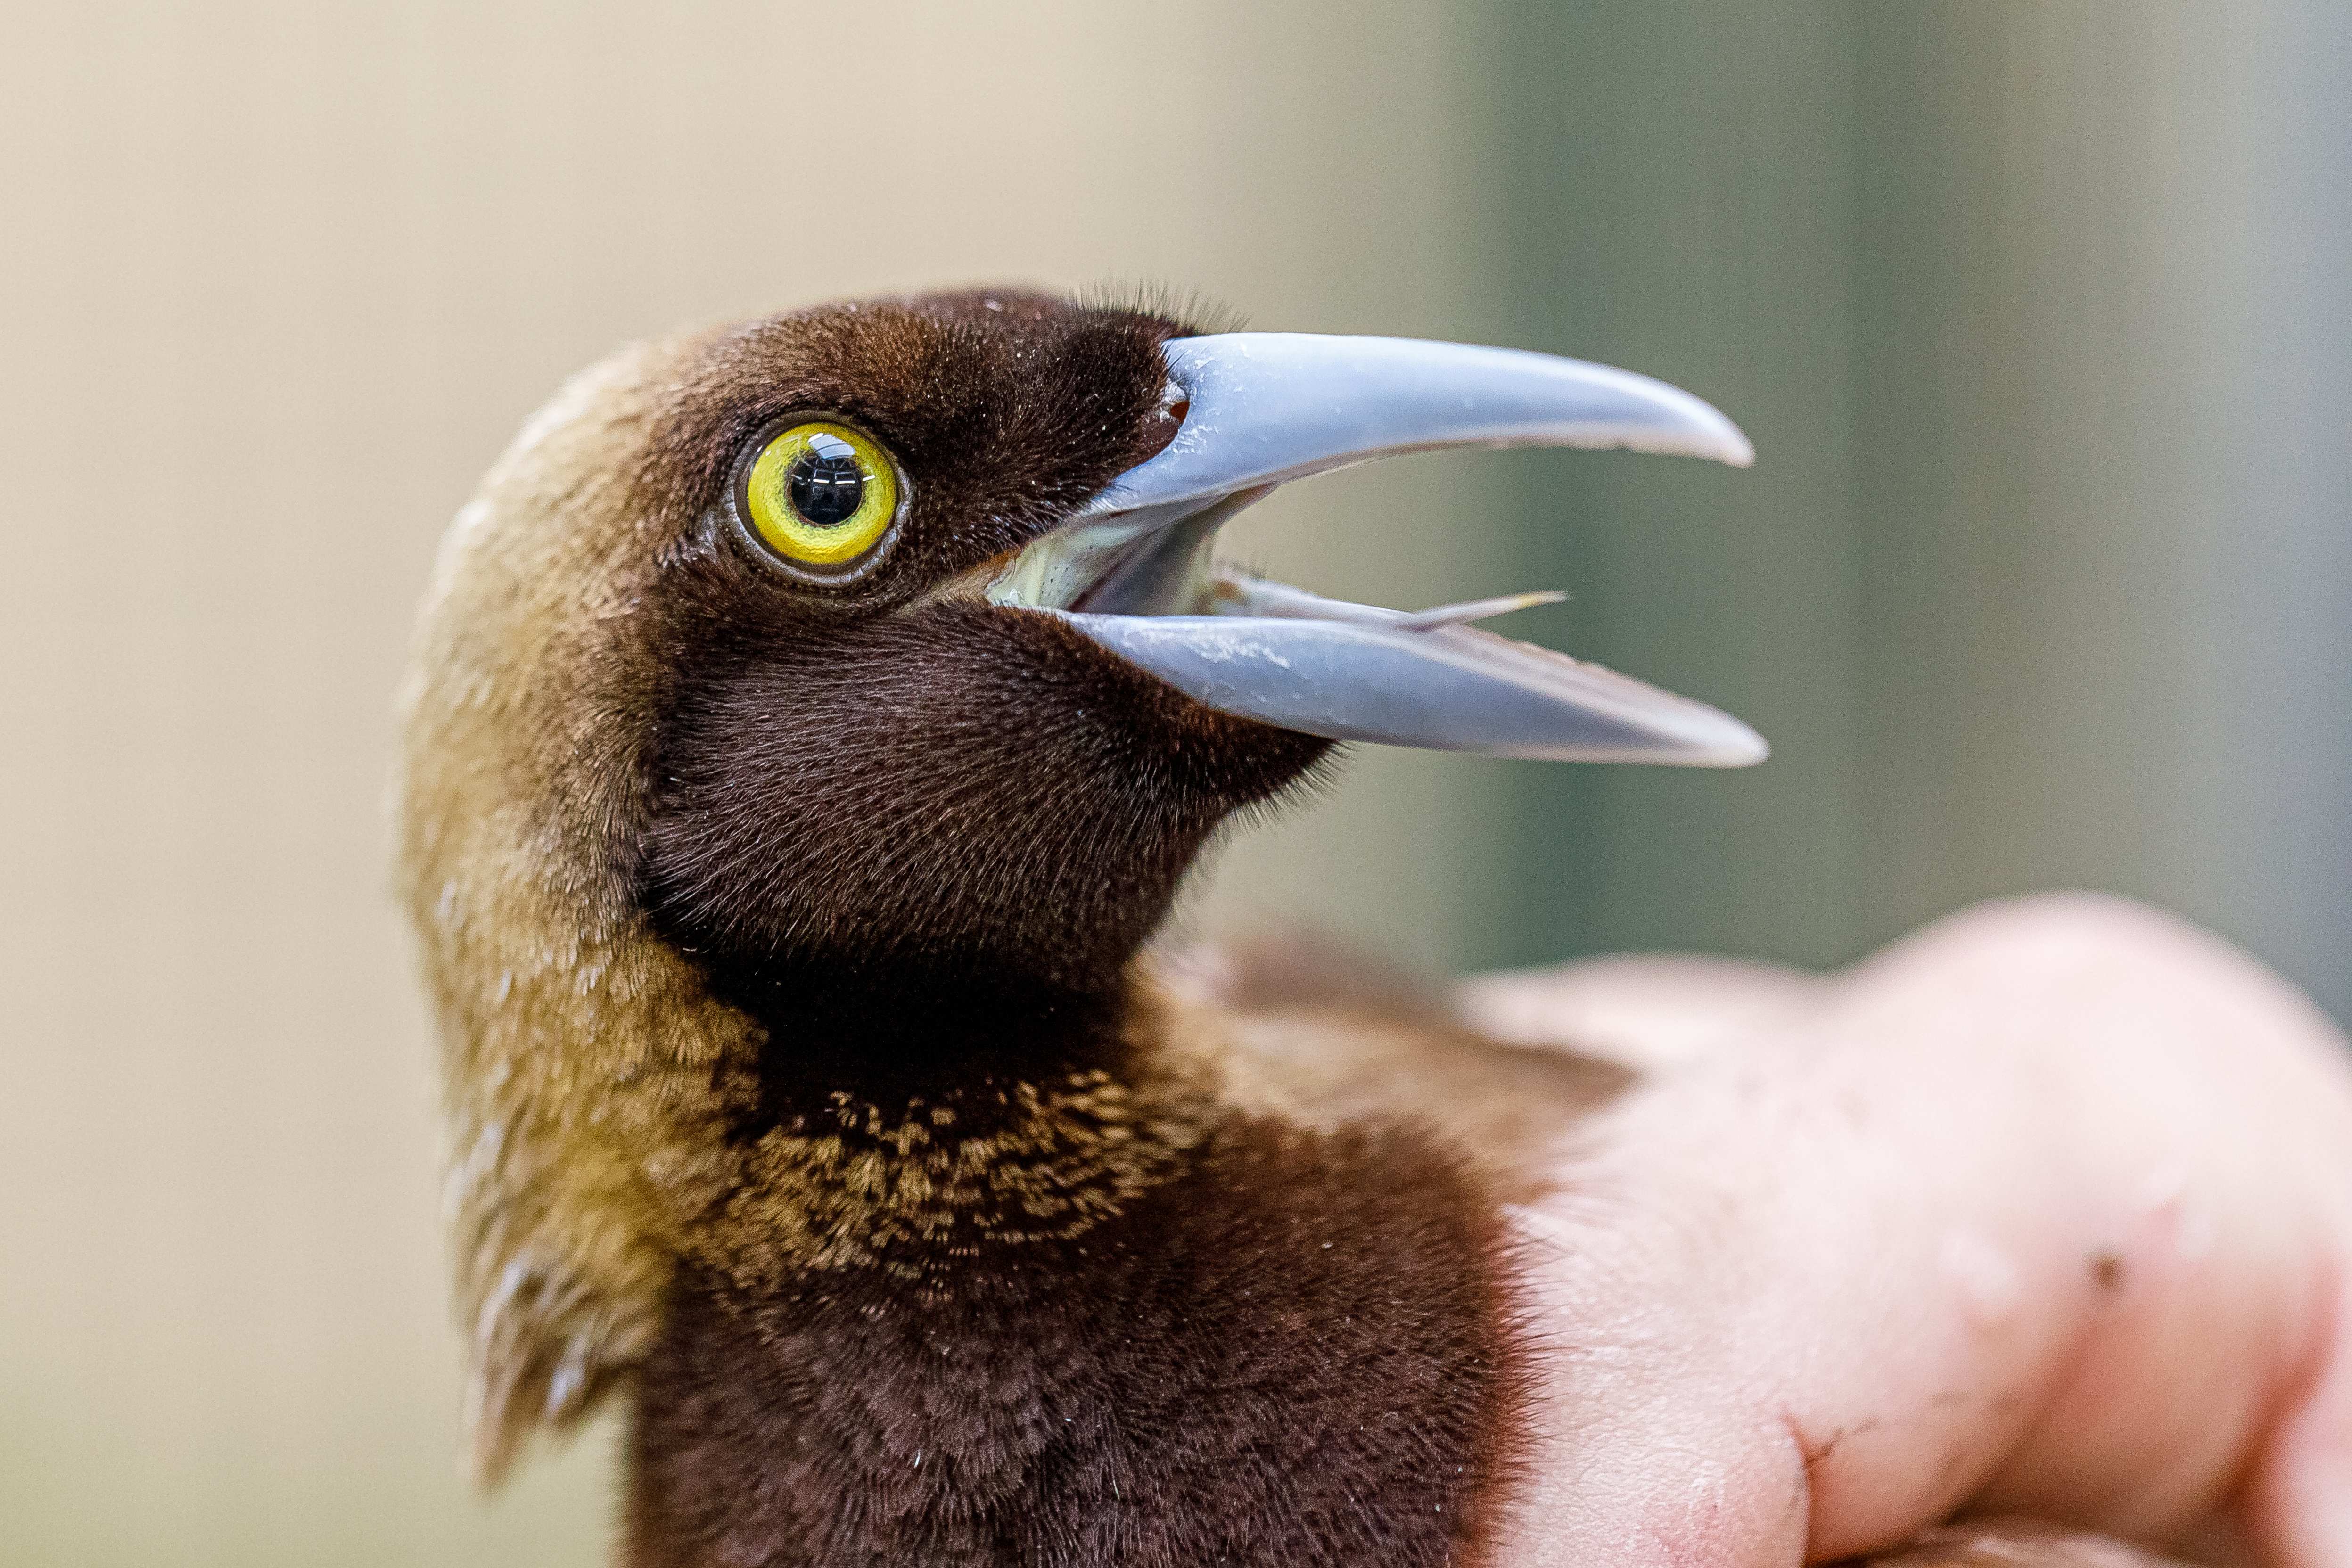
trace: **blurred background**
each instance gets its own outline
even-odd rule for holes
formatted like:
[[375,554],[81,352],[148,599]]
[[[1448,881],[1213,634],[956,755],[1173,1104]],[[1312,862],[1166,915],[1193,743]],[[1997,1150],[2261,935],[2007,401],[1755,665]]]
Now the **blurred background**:
[[1514,630],[1729,706],[1775,740],[1769,766],[1734,776],[1362,754],[1338,792],[1229,847],[1183,916],[1197,928],[1308,918],[1437,971],[1628,947],[1700,947],[1826,966],[1975,897],[2053,884],[2120,889],[2212,924],[2352,1014],[2352,13],[2332,0],[1742,0],[928,4],[37,3],[12,5],[0,68],[0,468],[10,494],[0,625],[0,1561],[14,1565],[592,1564],[612,1514],[605,1431],[479,1502],[457,1471],[457,1353],[444,1302],[430,1049],[383,873],[390,695],[439,528],[523,416],[572,369],[636,334],[846,294],[983,278],[1193,287],[1260,326],[1496,340],[1612,361],[1690,386],[1743,422],[1762,453],[1756,470],[1562,453],[1405,460],[1286,492],[1235,529],[1244,554],[1319,590],[1404,605],[1549,584],[1575,596]]

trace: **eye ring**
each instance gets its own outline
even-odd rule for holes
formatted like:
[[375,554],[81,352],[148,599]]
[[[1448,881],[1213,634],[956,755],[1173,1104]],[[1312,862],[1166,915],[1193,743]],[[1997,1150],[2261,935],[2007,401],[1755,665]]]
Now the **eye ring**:
[[866,430],[833,416],[797,414],[772,423],[745,446],[738,459],[729,493],[729,509],[739,532],[769,563],[802,581],[832,587],[854,582],[874,570],[895,544],[911,489],[889,452]]

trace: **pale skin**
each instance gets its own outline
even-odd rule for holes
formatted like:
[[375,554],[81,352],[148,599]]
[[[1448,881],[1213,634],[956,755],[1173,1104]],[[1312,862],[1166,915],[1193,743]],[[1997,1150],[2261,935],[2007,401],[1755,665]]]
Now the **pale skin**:
[[1937,925],[1843,974],[1822,977],[1704,960],[1620,960],[1475,980],[1462,997],[1471,1019],[1506,1039],[1571,1042],[1641,1067],[1643,1084],[1561,1146],[1559,1194],[1515,1213],[1542,1332],[1535,1457],[1498,1561],[1587,1568],[1786,1568],[1887,1550],[1956,1511],[2030,1514],[2201,1557],[2291,1568],[2352,1568],[2352,1052],[2306,999],[2238,952],[2168,917],[2113,899],[2050,897],[1985,906]]

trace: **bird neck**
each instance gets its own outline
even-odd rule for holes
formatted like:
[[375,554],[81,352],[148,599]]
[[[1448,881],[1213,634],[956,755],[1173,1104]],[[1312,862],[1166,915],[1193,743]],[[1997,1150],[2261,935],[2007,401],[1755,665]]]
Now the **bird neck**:
[[759,1115],[746,1127],[743,1178],[724,1218],[703,1239],[704,1259],[738,1281],[780,1283],[808,1271],[874,1267],[906,1279],[927,1277],[982,1253],[1076,1238],[1181,1171],[1211,1115],[1200,1071],[1170,1047],[1164,1015],[1142,984],[1125,974],[1102,986],[903,970],[879,983],[779,972],[770,975],[754,1014],[765,1027]]
[[1034,974],[1008,964],[909,962],[856,971],[827,962],[780,958],[728,977],[727,997],[764,1026],[761,1074],[764,1108],[778,1121],[834,1103],[841,1093],[881,1103],[917,1098],[932,1102],[987,1084],[1094,1071],[1120,1074],[1153,1037],[1149,1009],[1123,969],[1074,976]]

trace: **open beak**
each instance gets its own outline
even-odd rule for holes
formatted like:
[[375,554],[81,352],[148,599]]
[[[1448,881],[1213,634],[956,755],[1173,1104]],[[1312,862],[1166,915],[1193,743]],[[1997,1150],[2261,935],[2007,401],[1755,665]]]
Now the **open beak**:
[[1387,455],[1461,446],[1568,446],[1698,455],[1745,467],[1754,450],[1735,425],[1702,400],[1646,377],[1594,364],[1524,351],[1396,339],[1241,332],[1171,340],[1163,347],[1171,379],[1165,396],[1182,422],[1170,445],[1110,483],[1072,522],[1024,548],[987,591],[993,602],[1058,612],[1091,639],[1213,708],[1316,736],[1520,758],[1738,767],[1763,760],[1767,744],[1739,719],[1591,664],[1475,629],[1468,622],[1559,596],[1526,593],[1412,612],[1336,601],[1242,573],[1213,556],[1221,524],[1284,482]]

